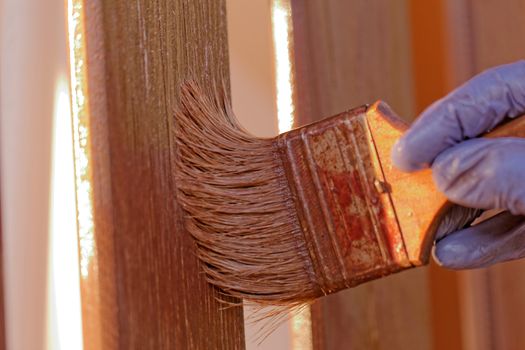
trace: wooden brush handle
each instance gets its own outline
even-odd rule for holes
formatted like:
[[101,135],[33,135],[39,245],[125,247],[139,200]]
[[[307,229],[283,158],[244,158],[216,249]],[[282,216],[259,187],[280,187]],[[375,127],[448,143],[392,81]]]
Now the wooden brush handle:
[[[430,169],[423,170],[415,173],[404,173],[396,169],[391,163],[390,156],[392,147],[397,139],[405,132],[408,127],[384,102],[377,102],[367,110],[367,116],[376,149],[378,153],[386,182],[391,189],[390,193],[410,262],[414,265],[426,264],[428,260],[438,226],[453,204],[440,192],[435,187]],[[483,136],[488,138],[505,137],[525,137],[525,115],[499,126]]]

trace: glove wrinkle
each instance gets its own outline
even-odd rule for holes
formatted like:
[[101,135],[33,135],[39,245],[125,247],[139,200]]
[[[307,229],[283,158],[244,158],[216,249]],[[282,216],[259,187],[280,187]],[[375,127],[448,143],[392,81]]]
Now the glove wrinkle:
[[435,240],[438,241],[447,235],[451,233],[464,228],[469,225],[482,214],[483,210],[473,208],[469,208],[458,205],[453,205],[446,213],[443,217],[436,231]]
[[465,269],[486,267],[495,263],[521,258],[525,256],[525,217],[521,216],[514,216],[508,212],[504,212],[479,224],[451,234],[436,243],[433,253],[434,257],[442,266],[453,269]]
[[422,169],[430,166],[438,154],[450,147],[464,140],[476,137],[493,128],[507,117],[515,117],[525,111],[525,61],[520,61],[515,63],[501,66],[487,71],[477,76],[432,105],[422,113],[410,129],[398,142],[392,149],[392,162],[400,169],[406,171],[413,171]]
[[516,215],[525,215],[525,188],[524,184],[525,176],[525,140],[518,138],[502,138],[498,139],[476,139],[465,141],[449,149],[438,156],[432,167],[434,181],[438,189],[454,202],[465,206],[485,209],[496,208],[504,208]]

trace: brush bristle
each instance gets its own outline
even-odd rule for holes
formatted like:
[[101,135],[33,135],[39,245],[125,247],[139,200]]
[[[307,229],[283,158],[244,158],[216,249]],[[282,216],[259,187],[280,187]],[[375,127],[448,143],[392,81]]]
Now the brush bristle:
[[181,89],[180,106],[176,112],[177,174],[178,199],[186,214],[185,221],[186,228],[196,240],[198,254],[209,282],[233,296],[265,305],[299,306],[311,301],[320,295],[319,286],[312,280],[312,269],[307,248],[300,228],[280,157],[273,140],[254,137],[244,130],[235,119],[224,88],[214,88],[206,94],[195,82],[186,82]]

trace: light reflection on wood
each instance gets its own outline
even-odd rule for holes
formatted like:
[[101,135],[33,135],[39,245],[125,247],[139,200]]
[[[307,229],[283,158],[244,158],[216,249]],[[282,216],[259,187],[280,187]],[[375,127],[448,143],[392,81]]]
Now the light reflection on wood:
[[[117,322],[117,309],[114,263],[113,256],[100,255],[101,248],[113,246],[111,213],[109,209],[111,197],[106,175],[109,159],[107,143],[107,135],[103,126],[106,117],[105,92],[100,81],[106,79],[102,60],[104,56],[101,24],[102,18],[100,1],[91,1],[88,6],[84,0],[68,0],[67,5],[71,93],[77,210],[77,222],[81,285],[82,319],[83,345],[85,349],[96,349],[117,348],[118,341]],[[96,138],[99,152],[92,153],[93,138]],[[89,89],[91,85],[97,86],[96,92]],[[94,189],[99,193],[96,199],[94,196]],[[108,252],[111,248],[101,249]],[[95,128],[98,132],[93,134]],[[89,25],[90,31],[86,31]]]
[[[294,54],[292,17],[291,4],[290,0],[272,0],[272,29],[274,41],[275,64],[276,70],[277,106],[279,133],[287,132],[294,126],[295,120],[295,113],[294,96],[295,82],[293,62]],[[310,305],[308,305],[300,309],[292,311],[290,324],[292,333],[292,349],[298,349],[305,350],[312,349],[312,331]]]
[[74,149],[77,202],[77,218],[80,252],[80,270],[82,278],[86,278],[88,274],[89,264],[93,256],[94,244],[93,202],[91,190],[90,157],[89,151],[90,145],[90,127],[88,117],[89,113],[87,95],[85,58],[85,43],[82,1],[76,0],[68,0],[68,19],[69,39],[71,95],[72,107]]

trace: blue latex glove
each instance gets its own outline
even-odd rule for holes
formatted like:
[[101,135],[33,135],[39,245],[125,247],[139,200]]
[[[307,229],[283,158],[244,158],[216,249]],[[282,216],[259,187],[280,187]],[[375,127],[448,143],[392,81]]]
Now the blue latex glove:
[[473,139],[493,128],[507,117],[513,118],[525,112],[525,60],[514,63],[494,68],[477,76],[428,108],[393,148],[392,157],[395,167],[408,172],[431,167],[436,185],[452,202],[471,208],[491,209],[498,208],[506,211],[477,225],[452,233],[437,241],[433,255],[441,265],[454,269],[484,267],[499,262],[525,257],[525,189],[525,138]]

